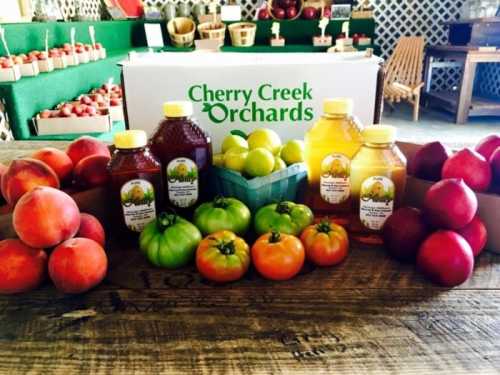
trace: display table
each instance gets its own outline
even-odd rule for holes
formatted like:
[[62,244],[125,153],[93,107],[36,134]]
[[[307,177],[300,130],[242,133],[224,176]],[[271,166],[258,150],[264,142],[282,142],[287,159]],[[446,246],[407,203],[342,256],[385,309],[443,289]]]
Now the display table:
[[[480,63],[500,63],[500,51],[487,52],[483,51],[479,51],[477,47],[467,46],[432,46],[427,48],[424,72],[425,76],[424,97],[428,104],[440,107],[454,113],[457,124],[463,124],[467,122],[469,116],[496,116],[500,115],[500,100],[481,96],[473,96],[473,91],[477,66]],[[458,68],[462,68],[462,73],[459,90],[455,91],[439,91],[435,92],[431,91],[432,71],[435,68]],[[440,62],[433,61],[437,59],[443,59],[448,61]]]
[[388,258],[383,249],[353,246],[347,260],[338,267],[317,269],[307,266],[299,276],[288,282],[265,281],[252,270],[242,281],[219,287],[203,280],[193,267],[172,271],[158,269],[148,265],[133,242],[121,243],[112,240],[107,245],[110,267],[106,281],[96,289],[80,296],[65,296],[56,292],[51,284],[33,292],[17,296],[0,296],[1,354],[0,373],[59,373],[76,374],[103,373],[195,374],[199,373],[236,374],[290,374],[417,373],[448,374],[495,373],[499,371],[500,327],[500,256],[487,253],[480,256],[473,278],[466,284],[451,290],[435,287],[416,272],[413,265],[403,265]]

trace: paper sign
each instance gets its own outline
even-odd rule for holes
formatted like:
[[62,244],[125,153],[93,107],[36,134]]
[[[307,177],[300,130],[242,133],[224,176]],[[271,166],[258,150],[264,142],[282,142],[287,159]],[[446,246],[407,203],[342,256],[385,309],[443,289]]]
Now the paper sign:
[[225,5],[221,7],[221,20],[224,21],[240,21],[241,19],[241,6],[239,5]]
[[164,41],[162,32],[160,24],[151,23],[148,23],[144,24],[147,42],[148,47],[163,47],[164,45]]
[[48,56],[48,48],[49,50],[48,43],[49,35],[49,31],[47,28],[45,35],[45,51]]
[[74,54],[75,51],[75,39],[76,31],[75,27],[72,27],[70,30],[70,42],[72,46],[72,50]]
[[94,47],[96,43],[95,38],[95,31],[94,26],[89,26],[89,34],[91,41],[93,47]]
[[211,39],[200,39],[194,41],[195,45],[195,51],[208,52],[218,52],[220,49],[221,42],[219,40]]
[[272,24],[271,31],[275,38],[278,39],[279,39],[280,30],[280,26],[279,22],[273,22]]

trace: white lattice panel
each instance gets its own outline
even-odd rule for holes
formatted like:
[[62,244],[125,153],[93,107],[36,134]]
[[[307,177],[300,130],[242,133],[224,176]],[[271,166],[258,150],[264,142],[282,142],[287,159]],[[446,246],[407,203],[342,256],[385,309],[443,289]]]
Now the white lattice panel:
[[101,8],[101,0],[57,0],[62,13],[65,20],[69,20],[76,16],[76,10],[77,6],[80,8],[79,13],[80,15],[85,17],[89,20],[99,20],[101,13],[100,6]]

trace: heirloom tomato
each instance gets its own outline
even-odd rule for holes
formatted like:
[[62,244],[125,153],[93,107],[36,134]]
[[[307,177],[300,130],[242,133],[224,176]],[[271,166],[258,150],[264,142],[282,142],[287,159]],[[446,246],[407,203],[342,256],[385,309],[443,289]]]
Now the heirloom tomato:
[[234,198],[217,197],[211,202],[207,202],[202,204],[195,210],[193,219],[194,223],[205,236],[218,231],[225,230],[231,231],[239,235],[244,235],[247,231],[250,225],[251,219],[251,215],[250,211],[246,205],[240,201]]
[[250,263],[250,254],[249,247],[245,241],[232,232],[224,230],[209,235],[202,240],[199,245],[196,252],[196,264],[199,272],[207,279],[217,282],[228,282],[240,279],[248,270]]
[[276,204],[271,204],[263,207],[257,211],[254,222],[255,232],[259,235],[273,231],[277,231],[281,233],[298,236],[302,230],[313,222],[313,214],[308,206],[287,201],[284,201]]
[[184,266],[192,260],[197,247],[202,238],[200,232],[196,226],[184,219],[174,214],[161,213],[158,218],[147,224],[140,236],[139,240],[140,248],[151,263],[159,267],[172,268],[176,268]]
[[348,253],[349,243],[348,236],[346,231],[342,226],[326,220],[317,224],[307,227],[302,233],[300,238],[304,246],[307,259],[318,266],[331,266],[339,263],[344,260]]
[[303,265],[305,256],[303,245],[297,237],[283,233],[274,231],[263,235],[257,239],[251,250],[252,261],[256,269],[263,277],[273,280],[286,280],[291,278],[297,274],[301,269]]

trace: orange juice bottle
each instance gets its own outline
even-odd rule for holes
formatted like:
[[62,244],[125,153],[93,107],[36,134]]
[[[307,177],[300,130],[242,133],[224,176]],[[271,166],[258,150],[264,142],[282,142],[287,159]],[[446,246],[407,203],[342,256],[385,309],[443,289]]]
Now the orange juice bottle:
[[350,192],[350,168],[351,160],[362,144],[361,132],[363,127],[353,116],[353,100],[345,98],[324,99],[324,115],[310,128],[305,137],[305,160],[308,172],[308,188],[306,194],[306,202],[316,214],[329,216],[338,219],[341,223],[345,223],[351,209]]
[[385,125],[373,125],[365,128],[362,133],[364,141],[363,145],[353,159],[351,165],[351,194],[353,201],[353,218],[350,223],[349,229],[353,238],[361,242],[379,244],[383,242],[380,235],[383,225],[392,212],[403,204],[404,193],[406,184],[406,159],[395,143],[396,135],[396,128]]

